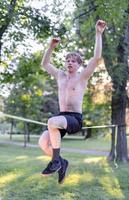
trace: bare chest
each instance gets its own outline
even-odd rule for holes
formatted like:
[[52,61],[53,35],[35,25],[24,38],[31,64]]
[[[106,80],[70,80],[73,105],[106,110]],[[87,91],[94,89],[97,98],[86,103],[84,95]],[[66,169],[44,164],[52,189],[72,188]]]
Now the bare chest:
[[76,82],[72,80],[60,80],[59,83],[59,88],[65,90],[63,89],[68,90],[75,90],[78,86]]
[[80,89],[80,83],[76,80],[78,79],[71,78],[73,79],[69,79],[65,77],[62,77],[62,78],[58,80],[58,84],[59,90],[66,91],[76,91],[76,90]]

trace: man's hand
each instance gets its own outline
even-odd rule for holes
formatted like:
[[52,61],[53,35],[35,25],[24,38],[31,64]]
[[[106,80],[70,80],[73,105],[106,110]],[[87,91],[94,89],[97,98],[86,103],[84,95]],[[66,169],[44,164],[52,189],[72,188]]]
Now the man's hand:
[[61,40],[60,38],[54,38],[51,40],[50,47],[50,48],[54,49],[59,43]]
[[96,33],[101,33],[101,35],[104,31],[106,27],[106,22],[102,20],[98,20],[96,24]]

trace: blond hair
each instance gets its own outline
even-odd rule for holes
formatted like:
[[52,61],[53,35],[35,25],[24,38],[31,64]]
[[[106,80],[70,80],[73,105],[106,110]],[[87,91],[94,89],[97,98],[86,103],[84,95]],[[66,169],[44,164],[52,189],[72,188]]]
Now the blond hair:
[[80,54],[76,52],[71,52],[66,55],[66,60],[69,58],[73,57],[74,58],[75,58],[79,65],[80,63],[80,66],[83,62],[82,58]]

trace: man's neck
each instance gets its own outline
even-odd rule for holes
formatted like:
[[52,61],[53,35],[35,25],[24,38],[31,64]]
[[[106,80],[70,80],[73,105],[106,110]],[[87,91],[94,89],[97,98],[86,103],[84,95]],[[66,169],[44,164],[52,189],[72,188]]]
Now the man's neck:
[[76,77],[77,73],[78,72],[69,73],[68,71],[67,74],[66,74],[68,79],[70,79],[74,77]]

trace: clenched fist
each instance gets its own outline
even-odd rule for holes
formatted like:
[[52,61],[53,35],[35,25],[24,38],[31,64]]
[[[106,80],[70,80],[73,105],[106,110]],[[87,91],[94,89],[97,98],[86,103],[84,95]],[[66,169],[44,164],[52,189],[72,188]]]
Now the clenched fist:
[[61,40],[60,38],[53,38],[51,41],[50,46],[52,49],[56,47],[59,43]]
[[96,32],[99,33],[97,32],[102,33],[103,33],[106,27],[106,22],[102,20],[98,20],[96,24]]

